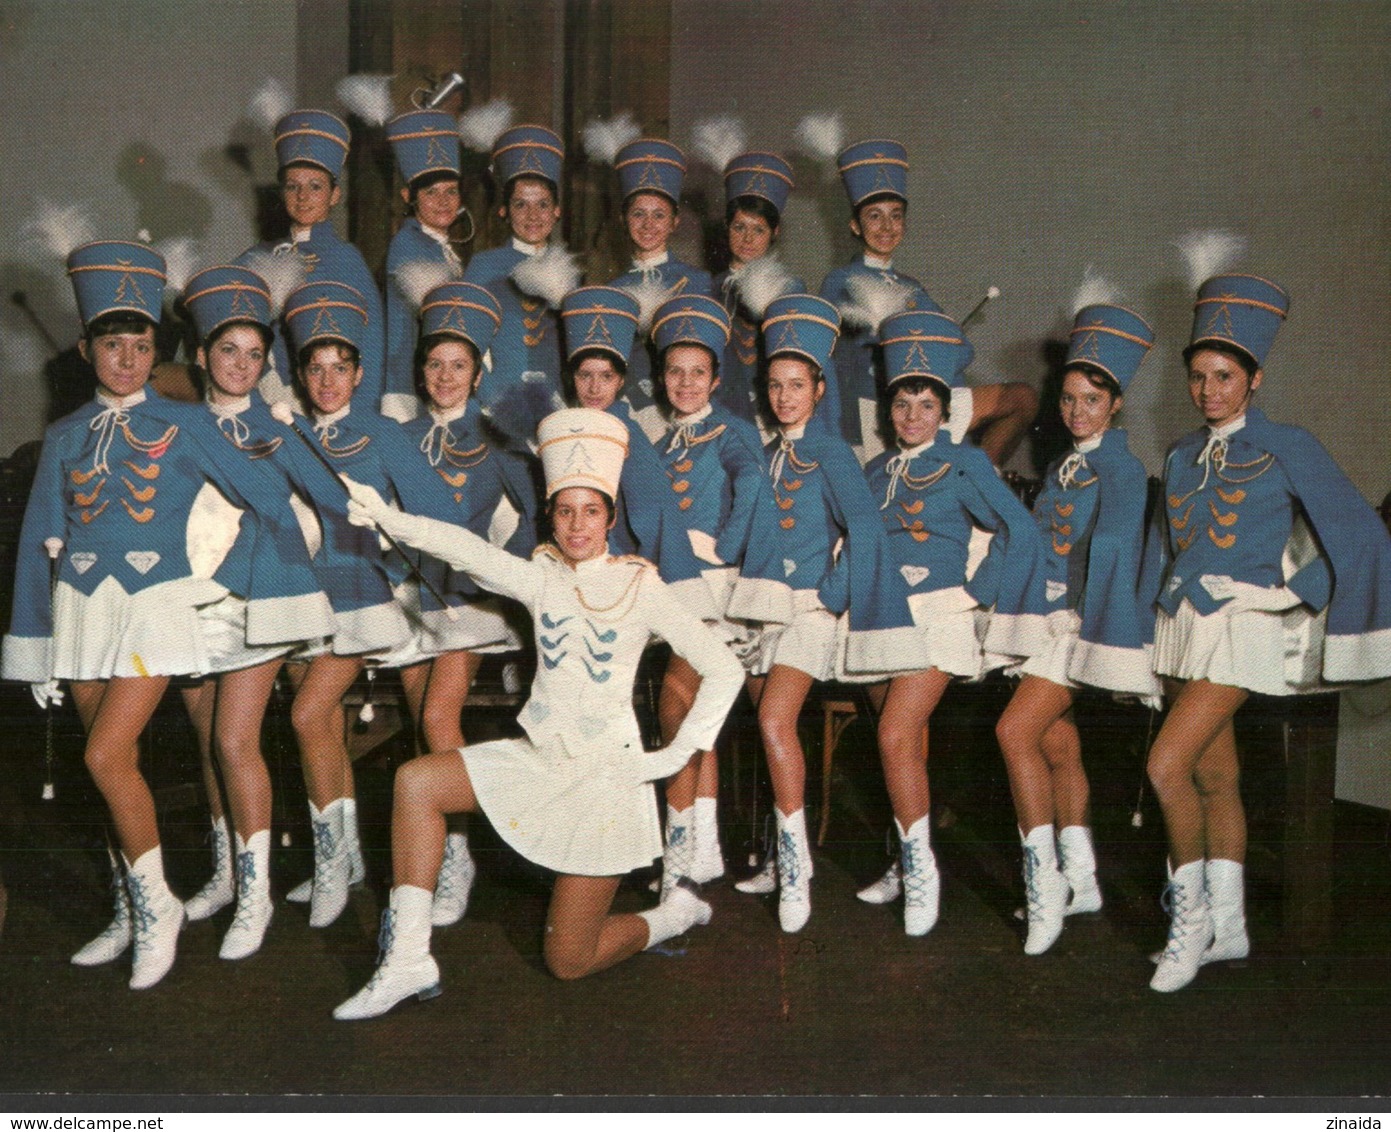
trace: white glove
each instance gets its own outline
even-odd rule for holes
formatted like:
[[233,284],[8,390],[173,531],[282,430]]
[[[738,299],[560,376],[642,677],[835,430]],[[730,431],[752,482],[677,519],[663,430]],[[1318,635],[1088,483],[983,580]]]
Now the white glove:
[[375,527],[388,532],[396,517],[402,514],[400,509],[387,502],[376,489],[345,477],[341,477],[350,497],[347,516],[352,524],[365,527]]
[[1050,636],[1057,638],[1079,635],[1082,622],[1081,615],[1074,610],[1064,608],[1048,614],[1045,620],[1045,625]]
[[65,694],[56,678],[41,682],[35,682],[30,684],[31,693],[37,705],[42,709],[47,708],[50,704],[55,707],[61,706],[64,701]]
[[1280,612],[1290,609],[1300,604],[1300,598],[1285,586],[1264,587],[1238,581],[1223,575],[1201,575],[1199,582],[1214,600],[1228,602],[1226,608],[1233,612],[1251,611]]
[[696,749],[684,743],[671,745],[642,755],[639,765],[639,782],[650,782],[668,779],[685,767],[696,753]]
[[476,557],[477,548],[488,545],[466,529],[447,522],[409,513],[387,502],[373,487],[342,477],[349,494],[348,517],[352,524],[367,527],[374,527],[404,544],[420,550],[455,566],[465,566]]

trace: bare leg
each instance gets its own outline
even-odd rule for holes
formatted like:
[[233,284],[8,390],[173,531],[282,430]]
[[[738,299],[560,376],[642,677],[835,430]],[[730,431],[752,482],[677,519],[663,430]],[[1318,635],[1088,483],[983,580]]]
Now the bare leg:
[[878,724],[878,740],[886,784],[895,815],[902,830],[907,831],[931,809],[927,767],[928,752],[926,741],[928,722],[950,681],[950,675],[934,668],[895,677],[888,685]]
[[352,796],[352,775],[344,737],[345,717],[342,699],[363,667],[362,657],[322,654],[311,661],[296,693],[292,709],[292,721],[302,755],[306,784],[311,802],[321,810],[337,799]]
[[1071,711],[1072,694],[1069,689],[1041,677],[1025,675],[996,725],[996,733],[1006,764],[1020,830],[1025,834],[1041,826],[1055,824],[1055,788],[1052,767],[1045,746],[1045,735]]
[[214,677],[182,690],[182,698],[194,729],[200,758],[200,768],[207,798],[210,815],[214,823],[225,817],[221,786],[219,782],[213,760],[213,725],[217,696],[217,682]]
[[769,768],[777,808],[785,817],[803,809],[805,789],[805,757],[797,730],[797,720],[813,682],[809,674],[788,666],[774,665],[767,677],[758,706],[759,724]]
[[1197,762],[1194,777],[1202,808],[1205,833],[1205,855],[1210,861],[1219,859],[1244,863],[1246,848],[1246,821],[1239,789],[1240,769],[1232,721],[1230,717],[1208,745]]
[[1052,781],[1055,818],[1058,828],[1089,825],[1089,784],[1082,761],[1080,738],[1070,709],[1051,724],[1042,736],[1041,750],[1048,763]]
[[477,812],[478,805],[464,761],[456,749],[422,756],[403,764],[396,772],[392,818],[393,880],[395,886],[409,885],[433,892],[443,856],[446,814]]
[[139,737],[155,711],[167,687],[168,677],[116,677],[104,683],[98,681],[74,682],[72,688],[83,719],[91,718],[84,759],[87,767],[110,810],[118,839],[128,862],[134,862],[160,843],[152,794],[139,769]]
[[547,967],[556,977],[567,980],[577,979],[609,967],[639,952],[647,945],[649,934],[648,923],[636,914],[610,915],[609,911],[621,877],[557,876],[548,912],[544,952]]
[[[658,711],[662,734],[665,742],[671,742],[689,711],[700,684],[699,674],[681,657],[673,655],[667,667],[660,692]],[[704,753],[699,753],[666,783],[666,801],[670,808],[679,811],[689,810],[694,802]]]
[[431,665],[430,660],[413,665],[400,668],[398,673],[406,700],[411,724],[414,730],[415,749],[417,754],[427,753],[433,749],[425,738],[422,725],[425,695],[428,684]]
[[1023,383],[1012,382],[973,387],[973,416],[968,432],[976,438],[976,443],[998,467],[1004,465],[1016,449],[1034,420],[1038,410],[1038,395],[1032,387]]
[[470,688],[482,661],[481,655],[463,650],[438,655],[431,663],[422,716],[422,729],[429,751],[445,751],[463,746],[465,742],[461,719]]
[[236,830],[247,843],[253,834],[270,828],[272,801],[271,783],[261,748],[262,725],[270,696],[283,661],[274,659],[252,667],[224,674],[219,678],[216,715],[216,746]]
[[[1194,680],[1180,686],[1149,754],[1147,772],[1163,811],[1169,842],[1170,863],[1175,872],[1183,865],[1204,859],[1208,849],[1207,811],[1197,780],[1199,764],[1208,756],[1204,778],[1213,791],[1211,798],[1222,827],[1220,836],[1230,849],[1239,840],[1244,856],[1244,818],[1238,797],[1234,809],[1229,795],[1236,790],[1237,774],[1234,742],[1230,739],[1232,718],[1249,694],[1243,689]],[[1239,825],[1240,835],[1233,833],[1233,824]]]

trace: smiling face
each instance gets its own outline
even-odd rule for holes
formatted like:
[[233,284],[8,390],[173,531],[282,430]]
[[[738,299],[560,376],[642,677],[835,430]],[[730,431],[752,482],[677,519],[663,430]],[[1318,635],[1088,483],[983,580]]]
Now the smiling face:
[[777,229],[770,225],[766,219],[756,213],[739,208],[727,227],[731,257],[731,266],[736,267],[745,265],[766,256],[777,233]]
[[284,170],[281,185],[282,200],[292,222],[297,227],[305,228],[328,220],[332,207],[339,202],[341,190],[326,171],[315,166],[293,165]]
[[1204,348],[1197,351],[1191,356],[1188,366],[1188,380],[1191,399],[1209,426],[1216,428],[1232,422],[1245,413],[1253,393],[1261,384],[1264,372],[1257,368],[1250,376],[1234,356],[1224,351]]
[[507,202],[499,213],[508,223],[513,236],[531,246],[540,247],[548,241],[561,213],[554,191],[548,183],[541,179],[522,176],[511,182]]
[[780,426],[784,428],[794,428],[804,424],[810,419],[824,391],[824,380],[810,361],[796,356],[782,355],[772,358],[768,368],[768,393],[770,406]]
[[79,343],[79,353],[95,368],[98,384],[111,396],[123,398],[140,391],[148,381],[156,358],[155,330],[152,325],[139,332],[110,333],[97,336],[89,342],[84,338]]
[[574,384],[578,405],[584,408],[605,410],[614,404],[621,392],[625,375],[620,371],[612,358],[605,354],[592,354],[583,359],[574,374]]
[[199,349],[197,361],[205,368],[211,382],[210,397],[214,404],[229,402],[247,396],[259,381],[266,363],[266,342],[260,330],[248,324],[235,323],[218,332],[208,347]]
[[665,355],[663,382],[668,400],[677,414],[687,416],[703,409],[710,401],[712,393],[719,383],[715,375],[712,355],[708,349],[700,345],[678,344],[668,348]]
[[941,396],[932,388],[928,387],[916,392],[901,387],[895,390],[890,405],[890,417],[899,445],[904,448],[913,448],[933,440],[941,426],[944,416],[944,408]]
[[362,366],[354,363],[348,349],[336,343],[326,342],[314,347],[304,368],[304,383],[313,406],[320,414],[329,415],[349,405],[353,392],[360,383],[363,375]]
[[1066,371],[1060,397],[1060,411],[1063,422],[1074,441],[1081,442],[1099,435],[1109,428],[1114,416],[1121,408],[1122,398],[1118,396],[1102,382],[1098,384],[1093,375],[1083,369],[1074,368]]
[[596,490],[586,487],[563,488],[553,498],[551,505],[551,519],[556,545],[568,562],[573,564],[595,558],[607,552],[607,535],[613,524],[611,506],[605,496]]
[[432,408],[441,411],[449,411],[465,404],[476,387],[480,374],[475,350],[464,340],[449,338],[430,348],[423,365],[424,384]]
[[629,197],[624,209],[624,217],[630,239],[637,257],[643,259],[651,258],[665,251],[670,239],[679,226],[679,214],[671,201],[662,194],[650,192],[640,192]]
[[868,252],[883,259],[890,258],[904,237],[906,226],[906,204],[901,200],[886,198],[863,205],[857,210],[856,218],[850,221],[850,229],[863,243]]
[[[418,190],[415,195],[414,208],[417,219],[424,226],[438,232],[446,232],[458,214],[461,204],[460,182],[456,179],[446,178],[432,183]],[[405,193],[409,201],[409,192]]]

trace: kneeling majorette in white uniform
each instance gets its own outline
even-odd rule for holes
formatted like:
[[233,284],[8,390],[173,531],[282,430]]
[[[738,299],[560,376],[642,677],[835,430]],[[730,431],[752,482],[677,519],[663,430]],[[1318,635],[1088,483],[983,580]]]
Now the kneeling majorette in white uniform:
[[[903,891],[905,932],[915,936],[929,933],[939,917],[940,880],[931,844],[927,737],[930,718],[952,678],[974,679],[1041,646],[1041,633],[1026,631],[1039,619],[1027,617],[1030,595],[1042,586],[1043,557],[1028,511],[1000,478],[987,456],[972,445],[953,442],[949,431],[953,394],[964,385],[964,371],[975,352],[956,322],[939,312],[910,311],[885,319],[879,329],[888,386],[881,395],[895,447],[873,458],[864,470],[891,552],[891,565],[907,585],[907,601],[896,620],[879,625],[873,652],[863,647],[848,680],[875,681],[869,691],[878,713],[877,737],[902,853],[885,876],[858,894],[867,903],[886,903]],[[994,534],[984,557],[970,570],[972,539],[977,530]],[[992,611],[983,643],[977,632],[986,610]]]
[[1150,663],[1149,595],[1138,592],[1148,490],[1145,469],[1129,450],[1124,429],[1111,426],[1124,394],[1154,339],[1149,326],[1131,311],[1105,303],[1090,303],[1077,311],[1070,337],[1060,401],[1062,419],[1073,439],[1073,449],[1049,467],[1034,508],[1035,538],[1046,557],[1045,588],[1034,608],[1045,617],[1047,647],[1018,667],[1023,679],[995,728],[1009,775],[1023,847],[1028,929],[1025,954],[1042,954],[1059,938],[1066,915],[1098,911],[1102,904],[1089,821],[1089,790],[1071,706],[1077,689],[1086,686],[1147,698],[1159,694]]
[[[545,957],[550,970],[563,979],[583,977],[708,920],[711,908],[689,888],[678,886],[655,908],[639,914],[610,915],[612,899],[624,873],[649,864],[662,850],[653,783],[685,765],[694,753],[711,747],[740,685],[740,665],[718,639],[674,598],[648,561],[608,553],[607,538],[629,429],[608,413],[572,408],[543,419],[537,441],[545,473],[554,540],[523,561],[455,525],[400,512],[366,487],[352,486],[358,518],[472,576],[480,586],[523,603],[533,616],[540,667],[520,719],[527,737],[481,744],[413,759],[397,772],[392,823],[394,886],[383,918],[381,963],[365,988],[335,1010],[335,1018],[356,1019],[379,1015],[407,997],[428,998],[439,993],[439,969],[429,951],[431,891],[442,856],[445,813],[484,811],[501,837],[530,861],[559,873],[546,922]],[[653,635],[664,638],[701,676],[700,688],[686,720],[668,748],[645,753],[631,702],[637,661]]]
[[1245,957],[1250,950],[1244,915],[1243,868],[1246,835],[1232,717],[1250,692],[1281,695],[1391,674],[1391,538],[1370,506],[1318,442],[1301,427],[1273,423],[1250,403],[1264,378],[1263,363],[1288,308],[1287,294],[1273,283],[1250,275],[1218,275],[1200,285],[1190,343],[1185,352],[1190,396],[1207,425],[1176,443],[1165,460],[1162,540],[1154,645],[1155,670],[1168,682],[1170,709],[1149,754],[1148,773],[1163,810],[1169,845],[1171,927],[1150,987],[1171,992],[1188,984],[1204,962]]
[[[704,295],[672,298],[657,309],[651,330],[658,358],[659,385],[669,412],[670,426],[655,446],[664,472],[658,487],[668,498],[658,562],[661,575],[686,606],[735,648],[747,631],[724,618],[729,592],[744,556],[755,510],[771,501],[760,438],[754,426],[712,399],[721,382],[720,359],[727,345],[731,321],[723,305]],[[662,886],[665,892],[683,875],[703,884],[722,876],[725,870],[719,840],[717,805],[719,778],[715,751],[703,751],[666,784],[667,820]],[[673,657],[665,672],[658,704],[663,735],[676,734],[699,686],[697,673],[680,657]]]
[[[84,327],[80,350],[96,369],[97,399],[48,428],[20,536],[12,623],[3,645],[3,676],[31,683],[41,703],[58,695],[59,681],[68,681],[88,738],[85,761],[109,808],[122,861],[112,855],[115,919],[72,958],[83,967],[110,962],[134,945],[132,990],[159,983],[173,963],[185,909],[165,882],[153,797],[139,769],[139,738],[173,676],[201,675],[214,669],[199,612],[234,590],[247,602],[243,644],[283,644],[281,633],[324,632],[329,626],[307,556],[274,480],[250,461],[227,461],[213,417],[203,408],[166,400],[146,387],[156,357],[155,328],[161,314],[166,268],[160,256],[141,243],[99,242],[76,248],[67,261]],[[221,566],[193,533],[193,515],[208,484],[245,511],[254,553]]]
[[[447,282],[430,290],[419,304],[420,330],[414,363],[427,411],[402,426],[411,448],[411,462],[393,470],[394,480],[410,482],[415,511],[462,526],[518,555],[529,555],[536,545],[537,491],[528,460],[503,445],[501,436],[486,426],[475,394],[486,379],[482,361],[503,318],[498,302],[488,290],[467,282]],[[419,612],[411,641],[381,662],[398,667],[422,753],[464,746],[461,715],[483,655],[516,652],[523,646],[515,622],[525,616],[518,607],[480,589],[469,577],[437,559],[423,556],[418,568],[447,603],[443,607],[428,587],[418,589]],[[475,872],[462,817],[448,835],[432,913],[433,926],[452,925],[464,916]]]
[[[896,605],[906,611],[906,582],[891,565],[882,523],[859,465],[848,445],[815,413],[825,391],[825,371],[840,325],[834,305],[813,295],[789,295],[771,301],[764,324],[770,405],[780,427],[767,448],[772,499],[755,509],[744,558],[727,607],[728,618],[748,623],[758,637],[744,655],[774,791],[777,846],[760,873],[735,887],[754,894],[779,890],[779,920],[784,931],[799,932],[810,916],[811,857],[804,810],[805,758],[797,733],[797,719],[812,683],[837,677],[840,642],[836,615],[850,609],[849,632],[880,626]],[[828,594],[838,546],[846,574]]]

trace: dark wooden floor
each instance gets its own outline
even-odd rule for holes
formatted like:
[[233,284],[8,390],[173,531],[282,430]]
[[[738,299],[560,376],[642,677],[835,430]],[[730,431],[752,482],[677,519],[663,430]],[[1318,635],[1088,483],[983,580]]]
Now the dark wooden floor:
[[[31,704],[5,692],[0,720],[7,733],[0,784],[0,866],[10,891],[0,950],[0,1092],[506,1094],[925,1094],[953,1096],[1353,1096],[1391,1092],[1391,861],[1386,814],[1338,805],[1333,943],[1314,952],[1297,949],[1283,932],[1278,769],[1248,757],[1246,786],[1252,824],[1249,900],[1255,954],[1247,962],[1203,969],[1193,987],[1170,997],[1148,991],[1148,953],[1162,943],[1166,923],[1157,902],[1164,864],[1158,814],[1145,802],[1142,828],[1131,825],[1144,737],[1143,718],[1102,704],[1084,713],[1106,910],[1070,923],[1056,948],[1036,960],[1022,955],[1017,841],[998,754],[987,740],[994,693],[982,690],[979,713],[960,712],[933,730],[938,854],[944,876],[941,923],[926,939],[904,937],[896,909],[862,906],[852,893],[883,867],[887,809],[864,724],[852,724],[838,759],[830,835],[818,857],[811,925],[797,937],[778,932],[775,903],[713,885],[714,923],[607,973],[570,985],[549,977],[539,957],[548,881],[499,845],[481,820],[474,834],[482,871],[467,920],[434,936],[446,992],[440,999],[363,1024],[334,1023],[329,1012],[371,974],[387,862],[388,756],[358,765],[372,879],[331,929],[310,930],[304,909],[280,902],[263,951],[238,965],[215,957],[231,911],[186,929],[174,971],[153,991],[129,992],[127,962],[82,971],[67,956],[106,922],[98,814],[71,750],[61,757],[58,801],[38,802],[43,734]],[[166,785],[165,843],[176,890],[190,895],[207,875],[198,806],[182,806],[190,763],[179,727],[166,723],[154,740],[152,776]],[[725,855],[742,865],[755,807],[753,766],[745,756],[726,774]],[[309,873],[303,836],[274,860],[277,894]],[[620,893],[621,906],[637,910],[652,899],[635,885]]]

